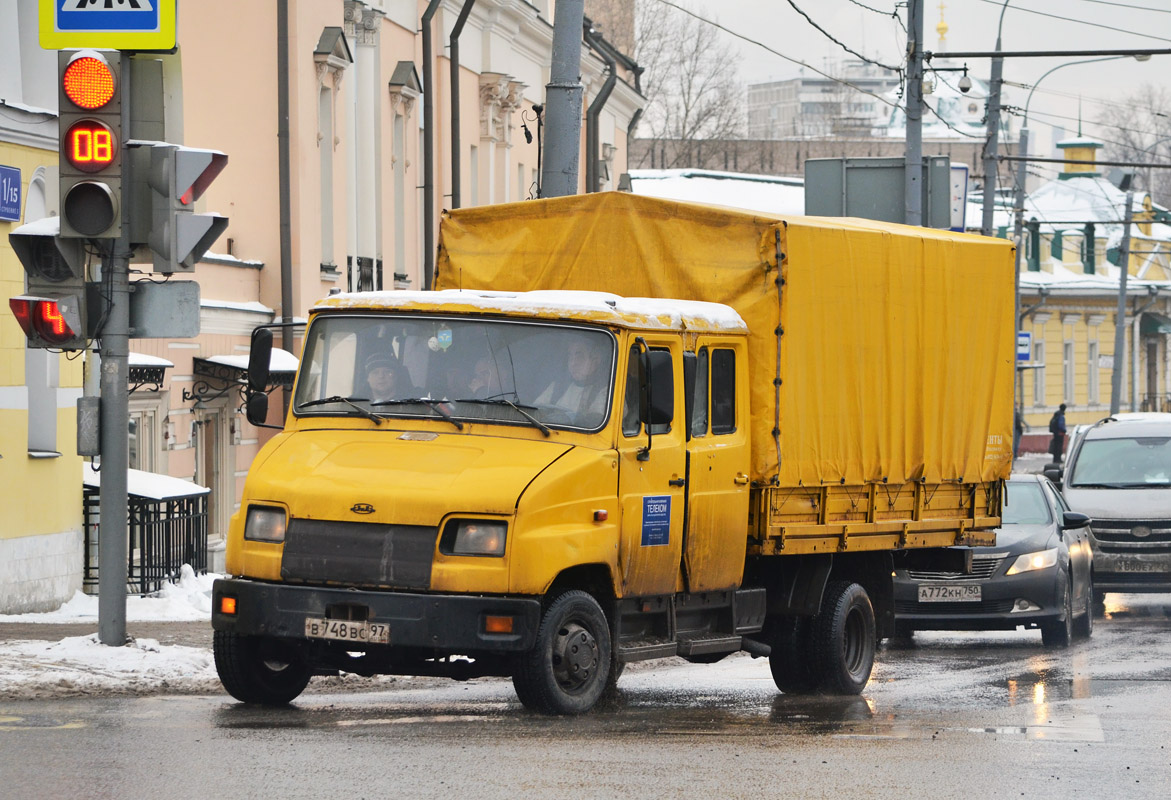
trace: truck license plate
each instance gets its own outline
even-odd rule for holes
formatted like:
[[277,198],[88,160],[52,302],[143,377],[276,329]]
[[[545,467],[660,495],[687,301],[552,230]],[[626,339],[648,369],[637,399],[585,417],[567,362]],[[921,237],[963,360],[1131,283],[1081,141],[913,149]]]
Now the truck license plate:
[[313,618],[306,618],[305,623],[305,637],[364,643],[385,644],[389,643],[389,625],[384,623]]
[[1121,560],[1116,562],[1115,567],[1117,572],[1138,573],[1159,572],[1163,571],[1159,564],[1152,563],[1136,560]]
[[922,585],[918,587],[918,601],[922,603],[957,602],[980,602],[982,598],[981,585]]

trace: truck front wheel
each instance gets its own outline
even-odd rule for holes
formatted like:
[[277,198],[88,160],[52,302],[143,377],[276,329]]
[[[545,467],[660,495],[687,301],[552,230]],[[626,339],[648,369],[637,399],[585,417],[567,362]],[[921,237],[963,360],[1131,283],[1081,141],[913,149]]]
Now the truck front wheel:
[[555,597],[544,613],[538,630],[534,648],[520,658],[513,675],[513,681],[518,697],[525,706],[542,713],[562,715],[579,714],[590,710],[598,701],[606,688],[611,665],[611,642],[608,623],[601,607],[591,595],[579,590],[569,590]]
[[286,705],[300,695],[309,682],[311,671],[291,647],[270,639],[243,636],[229,631],[215,631],[213,642],[214,659],[218,675],[227,692],[241,702],[275,706]]
[[876,645],[876,625],[873,609],[866,591],[858,583],[839,581],[828,585],[825,590],[821,609],[812,621],[812,637],[815,666],[814,673],[819,676],[821,690],[828,693],[854,695],[860,694],[868,681],[872,670]]

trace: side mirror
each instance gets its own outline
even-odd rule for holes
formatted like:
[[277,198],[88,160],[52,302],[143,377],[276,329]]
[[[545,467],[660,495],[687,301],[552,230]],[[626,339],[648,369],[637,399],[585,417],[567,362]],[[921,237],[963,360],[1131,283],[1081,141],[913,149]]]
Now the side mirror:
[[1061,526],[1062,530],[1082,528],[1088,526],[1092,521],[1090,517],[1082,513],[1070,511],[1064,511]]
[[653,350],[644,353],[645,363],[640,390],[640,422],[647,425],[659,425],[672,423],[674,406],[674,394],[673,367],[670,352]]
[[1052,482],[1060,489],[1062,484],[1064,469],[1059,465],[1051,463],[1042,468],[1042,474]]
[[266,391],[269,377],[273,337],[271,330],[267,328],[255,328],[252,334],[248,366],[248,382],[249,390],[254,393],[262,393]]
[[262,392],[257,392],[249,395],[246,404],[246,418],[254,426],[263,426],[266,422],[268,410],[268,395]]

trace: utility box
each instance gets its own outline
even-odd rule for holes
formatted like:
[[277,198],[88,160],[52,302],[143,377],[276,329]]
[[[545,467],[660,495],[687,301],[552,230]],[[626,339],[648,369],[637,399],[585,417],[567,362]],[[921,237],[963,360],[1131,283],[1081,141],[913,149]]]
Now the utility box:
[[[905,159],[893,158],[848,158],[810,159],[805,162],[805,212],[812,216],[840,216],[857,217],[905,224]],[[954,229],[952,206],[951,164],[948,156],[928,156],[923,159],[922,201],[923,227]]]

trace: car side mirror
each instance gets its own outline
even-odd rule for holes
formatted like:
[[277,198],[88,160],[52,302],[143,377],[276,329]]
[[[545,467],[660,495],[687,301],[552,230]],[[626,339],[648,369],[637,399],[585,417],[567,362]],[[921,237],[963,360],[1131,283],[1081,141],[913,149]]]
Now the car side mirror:
[[266,392],[269,375],[273,338],[272,331],[267,328],[255,328],[252,333],[248,365],[248,381],[250,392]]
[[1064,470],[1060,465],[1054,464],[1047,464],[1042,470],[1042,474],[1052,482],[1060,489],[1062,484]]
[[1062,530],[1074,529],[1086,527],[1092,522],[1090,517],[1082,513],[1071,511],[1064,511],[1061,526]]
[[246,418],[254,426],[263,426],[267,418],[268,408],[268,395],[261,392],[249,394],[246,403]]

